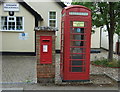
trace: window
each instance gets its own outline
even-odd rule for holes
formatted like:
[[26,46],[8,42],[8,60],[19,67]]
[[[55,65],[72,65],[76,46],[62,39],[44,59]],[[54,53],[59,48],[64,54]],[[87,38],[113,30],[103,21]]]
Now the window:
[[1,22],[0,21],[1,26],[0,29],[3,31],[23,31],[24,29],[23,20],[24,22],[23,17],[7,16],[1,16],[1,20],[0,18]]
[[52,27],[56,27],[57,26],[56,23],[57,20],[56,19],[57,15],[56,17],[56,12],[54,11],[50,11],[49,13],[49,17],[48,26]]

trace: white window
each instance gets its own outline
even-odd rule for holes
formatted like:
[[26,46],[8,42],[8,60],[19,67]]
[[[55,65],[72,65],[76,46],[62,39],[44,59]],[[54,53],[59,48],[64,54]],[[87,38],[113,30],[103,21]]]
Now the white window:
[[1,16],[0,23],[1,27],[0,25],[0,30],[5,31],[23,31],[24,29],[24,23],[23,25],[24,21],[24,18],[22,17],[16,16],[18,17],[12,16]]
[[49,20],[48,18],[49,22],[48,20],[48,26],[53,27],[57,27],[57,15],[55,11],[50,11],[48,15],[49,15]]

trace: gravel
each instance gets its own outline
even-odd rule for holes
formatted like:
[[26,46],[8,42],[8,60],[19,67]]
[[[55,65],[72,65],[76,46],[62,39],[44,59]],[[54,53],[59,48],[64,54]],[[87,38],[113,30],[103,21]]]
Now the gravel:
[[[93,65],[90,65],[90,74],[93,75],[108,75],[106,76],[111,78],[111,80],[120,81],[118,73],[120,69],[120,68],[111,68],[101,67]],[[60,77],[60,71],[59,73],[60,69],[60,62],[58,61],[60,61],[59,57],[60,57],[58,53],[56,56],[57,57],[56,60],[56,70],[55,83],[57,84],[61,84],[62,82],[61,78]],[[108,52],[104,50],[101,49],[101,53],[91,53],[90,56],[91,56],[90,61],[92,61],[103,58],[107,58]],[[114,58],[119,59],[118,55],[114,54]],[[100,81],[101,85],[104,80],[100,79],[99,83]],[[110,82],[113,83],[110,81],[108,80],[107,83],[109,84]]]

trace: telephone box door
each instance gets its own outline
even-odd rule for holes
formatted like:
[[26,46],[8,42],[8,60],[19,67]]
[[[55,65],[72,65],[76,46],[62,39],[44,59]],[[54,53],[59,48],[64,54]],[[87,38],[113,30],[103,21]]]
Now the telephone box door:
[[65,77],[64,76],[65,80],[89,80],[89,67],[90,61],[89,63],[90,56],[89,58],[90,48],[90,32],[87,30],[89,30],[89,26],[88,28],[86,27],[90,24],[86,24],[89,23],[85,20],[79,19],[80,20],[76,19],[70,19],[69,24],[70,22],[71,27],[70,25],[70,30],[69,34],[71,35],[67,36],[71,39],[68,39],[69,49],[67,53],[69,53],[66,55],[69,55],[67,61],[66,59],[65,66],[63,67],[67,66],[66,69],[66,71],[64,71]]

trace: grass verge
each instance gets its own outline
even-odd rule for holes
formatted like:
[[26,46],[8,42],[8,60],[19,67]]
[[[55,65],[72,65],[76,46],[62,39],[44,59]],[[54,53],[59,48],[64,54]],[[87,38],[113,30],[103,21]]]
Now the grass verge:
[[109,62],[108,59],[102,59],[100,60],[96,60],[91,62],[92,64],[101,66],[106,67],[119,67],[120,69],[120,60],[113,59],[113,61]]

